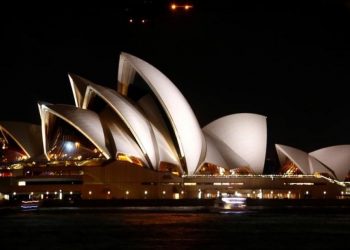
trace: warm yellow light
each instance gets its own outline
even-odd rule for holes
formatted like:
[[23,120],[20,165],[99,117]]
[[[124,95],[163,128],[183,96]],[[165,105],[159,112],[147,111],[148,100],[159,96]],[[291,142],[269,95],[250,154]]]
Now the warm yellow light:
[[127,195],[129,195],[129,191],[128,190],[124,193]]
[[109,191],[106,193],[109,195],[112,193]]
[[122,161],[126,161],[137,165],[142,167],[143,165],[142,161],[136,157],[130,156],[123,154],[118,154],[117,157],[118,160]]
[[198,184],[194,182],[193,182],[185,182],[184,185],[187,186],[194,186]]
[[171,7],[172,10],[175,10],[177,6],[175,5],[177,4],[172,4]]

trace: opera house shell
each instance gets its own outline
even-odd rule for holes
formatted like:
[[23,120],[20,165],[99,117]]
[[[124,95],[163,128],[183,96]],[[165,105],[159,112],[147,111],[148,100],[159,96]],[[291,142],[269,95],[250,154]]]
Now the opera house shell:
[[281,166],[281,174],[286,174],[286,173],[310,175],[317,173],[322,174],[331,178],[341,181],[349,180],[350,164],[350,145],[338,145],[324,148],[308,153],[298,149],[288,146],[276,144],[276,148],[280,162]]
[[[1,122],[0,127],[2,175],[13,175],[15,169],[23,171],[17,176],[18,186],[15,193],[25,192],[31,186],[32,193],[39,193],[47,198],[54,192],[82,193],[84,197],[151,197],[151,193],[155,197],[177,197],[201,197],[206,189],[208,198],[229,191],[248,182],[240,177],[260,178],[264,170],[267,141],[267,132],[266,117],[258,114],[244,113],[228,115],[218,119],[201,128],[191,107],[179,90],[165,75],[152,65],[141,59],[127,53],[121,53],[119,63],[117,88],[113,89],[97,84],[74,74],[68,75],[74,98],[74,105],[39,102],[38,106],[42,125],[10,122]],[[299,150],[277,144],[277,150],[282,163],[288,158],[303,175],[318,171],[327,173],[334,178],[343,179],[347,174],[344,170],[350,159],[344,155],[350,149],[346,146],[324,149],[307,154]],[[247,194],[254,194],[261,180],[256,179],[247,186]],[[337,160],[326,157],[335,153],[340,154]],[[61,185],[69,185],[69,192]],[[190,186],[185,193],[185,186]]]

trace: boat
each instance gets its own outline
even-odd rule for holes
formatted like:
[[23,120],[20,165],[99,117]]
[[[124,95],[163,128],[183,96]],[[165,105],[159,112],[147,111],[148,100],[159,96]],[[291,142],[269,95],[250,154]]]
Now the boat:
[[246,207],[246,198],[244,197],[242,197],[227,195],[225,196],[221,196],[216,199],[214,206],[214,210],[219,211],[237,211],[244,210]]
[[21,202],[21,210],[24,211],[30,211],[37,210],[39,208],[40,202],[39,200],[24,200],[22,201]]

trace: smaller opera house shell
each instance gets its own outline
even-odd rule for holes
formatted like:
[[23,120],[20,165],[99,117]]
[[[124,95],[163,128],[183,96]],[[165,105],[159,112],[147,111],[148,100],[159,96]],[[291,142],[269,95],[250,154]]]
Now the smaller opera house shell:
[[304,175],[321,174],[330,178],[335,179],[341,181],[348,181],[350,176],[349,174],[350,168],[350,145],[338,145],[324,148],[308,153],[298,149],[288,146],[276,144],[276,148],[280,162],[282,167],[280,173],[283,174],[302,174]]

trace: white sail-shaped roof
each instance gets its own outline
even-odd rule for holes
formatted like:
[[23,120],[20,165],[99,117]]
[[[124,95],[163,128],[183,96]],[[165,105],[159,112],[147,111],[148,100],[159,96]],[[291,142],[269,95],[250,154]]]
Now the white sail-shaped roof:
[[257,174],[261,174],[263,171],[265,160],[267,141],[267,134],[266,117],[261,115],[245,113],[235,114],[220,118],[212,122],[203,128],[203,131],[213,138],[224,143],[244,161],[249,164],[247,165]]
[[336,175],[333,170],[332,170],[328,168],[319,161],[309,154],[309,160],[310,172],[311,174],[318,173],[326,173],[333,178],[336,179]]
[[1,121],[0,124],[0,130],[4,130],[18,145],[25,153],[29,157],[37,156],[42,154],[43,150],[42,145],[41,129],[39,125],[21,122]]
[[114,90],[89,82],[86,92],[82,108],[87,108],[94,95],[97,95],[109,105],[121,119],[131,132],[143,153],[149,165],[156,169],[159,164],[159,158],[156,139],[150,123],[138,109],[122,96]]
[[205,161],[204,159],[203,163],[210,163],[228,169],[233,169],[239,167],[246,167],[250,165],[243,159],[227,145],[222,141],[217,139],[212,138],[212,137],[204,132],[203,134],[204,134],[206,141],[207,147]]
[[110,159],[111,157],[105,145],[106,145],[105,137],[102,125],[99,116],[95,112],[74,107],[74,106],[58,104],[57,105],[43,104],[39,104],[40,113],[42,121],[43,142],[45,151],[45,154],[47,154],[47,139],[48,127],[54,125],[49,123],[49,117],[52,115],[60,118],[75,128],[81,133],[99,149],[106,159]]
[[121,53],[120,57],[118,75],[118,80],[120,84],[128,85],[132,83],[135,70],[141,77],[142,77],[156,97],[164,110],[168,118],[175,135],[179,149],[181,161],[183,163],[183,167],[187,169],[188,174],[193,174],[204,158],[205,142],[204,138],[197,120],[190,106],[184,97],[174,84],[162,73],[152,65],[136,57],[126,53]]
[[82,108],[84,97],[87,86],[87,82],[82,78],[79,76],[70,73],[68,76],[72,90],[75,103],[76,107]]
[[278,156],[281,166],[285,163],[287,157],[288,158],[293,162],[299,169],[303,174],[310,174],[309,157],[307,153],[299,149],[285,145],[275,144]]
[[[204,133],[203,132],[206,142],[206,147],[207,145],[205,158],[202,164],[207,163],[214,164],[221,167],[226,168],[230,167],[229,166],[221,154],[214,140],[208,135]],[[199,170],[200,170],[200,168],[196,169]]]
[[154,131],[155,136],[158,146],[159,154],[159,158],[160,162],[165,162],[173,164],[177,166],[178,166],[182,173],[184,173],[183,169],[182,168],[178,157],[176,153],[175,155],[174,153],[169,145],[168,141],[165,138],[159,131],[157,128],[152,125],[152,127]]
[[157,141],[159,152],[159,157],[161,162],[166,162],[174,164],[178,166],[183,173],[183,170],[179,161],[179,156],[178,156],[172,139],[169,131],[159,109],[154,101],[150,95],[143,96],[138,102],[139,106],[142,108],[143,112],[152,125],[153,130]]
[[165,138],[169,145],[172,149],[175,155],[176,154],[177,154],[175,146],[168,129],[164,119],[163,119],[161,111],[155,102],[150,95],[145,95],[140,100],[139,98],[138,103],[143,112],[146,117],[151,123],[152,125],[156,127],[159,131]]
[[333,146],[320,149],[310,153],[310,155],[332,170],[333,170],[337,178],[337,179],[342,181],[347,177],[350,170],[350,145],[336,145],[338,146]]
[[110,138],[108,147],[110,152],[114,154],[115,158],[119,153],[123,154],[136,157],[141,160],[146,166],[150,167],[147,162],[140,148],[135,141],[132,136],[127,130],[126,126],[122,122],[113,111],[106,110],[100,114],[101,118],[106,129],[108,129],[108,131]]

